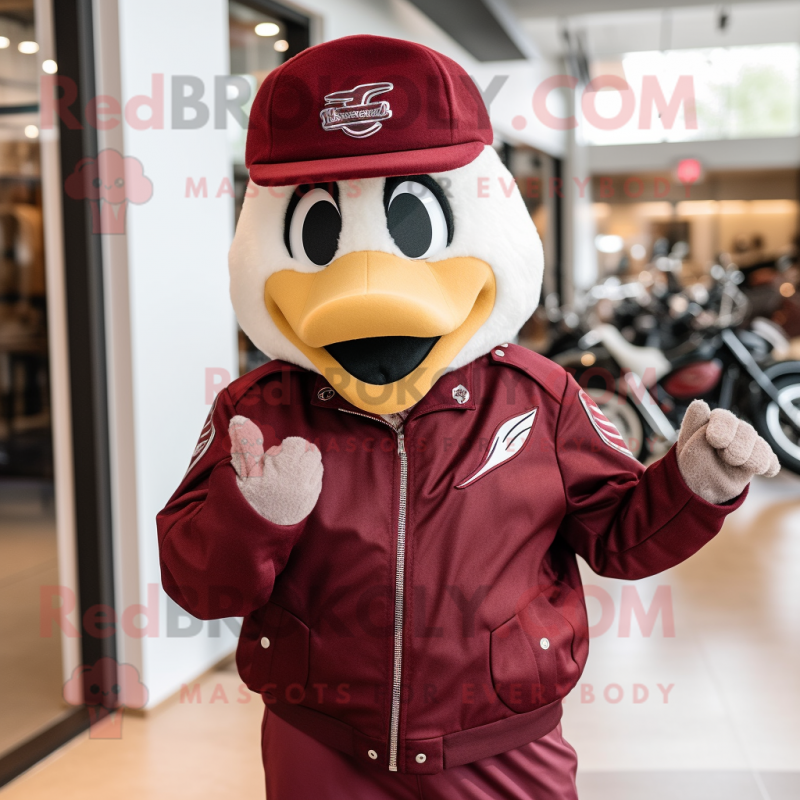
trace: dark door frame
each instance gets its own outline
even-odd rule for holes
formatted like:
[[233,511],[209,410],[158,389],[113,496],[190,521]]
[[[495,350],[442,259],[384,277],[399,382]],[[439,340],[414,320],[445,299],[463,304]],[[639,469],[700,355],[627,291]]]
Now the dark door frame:
[[563,160],[553,155],[552,159],[553,167],[553,176],[555,180],[555,185],[562,189],[556,192],[553,201],[553,227],[555,266],[555,290],[559,299],[559,304],[563,305],[565,301],[564,292],[567,281],[565,274],[566,267],[563,256],[565,249],[564,207],[565,203],[563,189]]
[[[98,608],[115,609],[112,542],[112,521],[107,382],[103,290],[103,267],[100,235],[92,232],[92,220],[88,202],[70,198],[62,191],[63,236],[73,453],[74,499],[80,619]],[[78,94],[72,108],[83,109],[95,93],[92,0],[52,0],[56,55],[60,77],[74,82]],[[28,739],[0,759],[0,787],[14,778],[91,725],[86,706],[67,712],[56,723]],[[70,128],[60,119],[61,183],[81,159],[98,156],[97,130],[85,124],[79,129]],[[113,627],[106,627],[104,639],[81,633],[81,663],[91,667],[104,657],[108,659],[102,682],[116,683],[116,638]]]

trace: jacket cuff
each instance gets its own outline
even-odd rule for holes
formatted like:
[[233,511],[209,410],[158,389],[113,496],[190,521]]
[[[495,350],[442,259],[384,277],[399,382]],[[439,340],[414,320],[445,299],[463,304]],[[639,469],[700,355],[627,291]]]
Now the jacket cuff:
[[[631,580],[653,575],[675,566],[690,557],[712,539],[720,530],[727,515],[740,506],[747,496],[746,490],[730,504],[716,506],[692,492],[681,476],[674,446],[662,459],[649,466],[643,479],[647,481],[647,496],[641,499],[647,505],[660,507],[660,519],[650,535],[626,549],[609,556],[607,568],[600,573]],[[651,518],[651,524],[657,521]]]
[[740,507],[748,495],[750,484],[735,498],[722,504],[715,504],[708,501],[693,491],[688,485],[683,477],[678,464],[676,446],[673,445],[661,461],[664,469],[666,479],[674,486],[679,487],[679,491],[685,494],[687,501],[691,504],[695,513],[710,521],[715,520],[721,525],[726,516]]
[[293,525],[278,525],[264,518],[253,508],[240,491],[229,458],[215,466],[209,477],[207,493],[197,508],[187,507],[173,511],[174,520],[163,519],[170,529],[165,533],[161,546],[162,565],[168,569],[163,577],[165,590],[174,598],[181,597],[184,601],[178,603],[198,617],[205,619],[245,615],[267,603],[271,594],[276,576],[282,571],[295,544],[305,528],[305,519]]

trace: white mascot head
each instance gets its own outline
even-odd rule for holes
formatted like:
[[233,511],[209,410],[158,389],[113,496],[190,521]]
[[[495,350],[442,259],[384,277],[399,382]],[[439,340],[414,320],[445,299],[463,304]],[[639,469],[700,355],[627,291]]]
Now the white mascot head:
[[353,36],[310,48],[270,73],[253,103],[246,154],[251,180],[230,254],[231,295],[240,326],[263,353],[321,373],[348,402],[371,413],[395,413],[416,403],[444,372],[459,368],[515,336],[537,306],[544,266],[540,240],[521,196],[494,149],[488,115],[472,81],[455,62],[421,45],[383,37]]

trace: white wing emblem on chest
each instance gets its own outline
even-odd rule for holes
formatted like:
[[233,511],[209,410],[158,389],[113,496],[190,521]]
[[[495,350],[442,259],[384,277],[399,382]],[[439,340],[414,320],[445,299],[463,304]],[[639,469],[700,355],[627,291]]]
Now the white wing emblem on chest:
[[503,422],[496,431],[488,449],[479,467],[470,476],[454,488],[461,489],[468,487],[484,475],[512,459],[522,451],[528,440],[536,417],[538,407],[515,416]]

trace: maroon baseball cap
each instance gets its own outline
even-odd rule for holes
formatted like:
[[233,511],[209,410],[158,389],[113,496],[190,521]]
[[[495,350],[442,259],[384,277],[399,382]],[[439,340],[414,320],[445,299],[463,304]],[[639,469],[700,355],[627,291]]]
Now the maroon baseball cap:
[[431,49],[409,41],[369,35],[353,35],[315,46],[293,57],[266,77],[252,104],[245,159],[252,180],[263,187],[348,179],[439,172],[461,167],[473,161],[493,138],[491,124],[483,101],[472,79],[456,62]]

